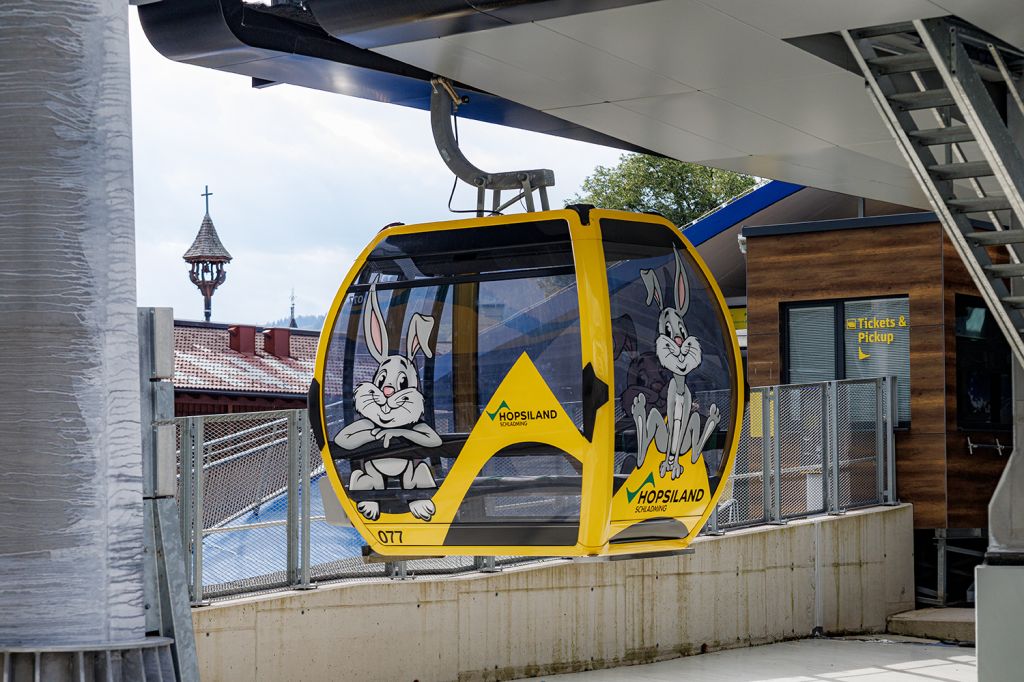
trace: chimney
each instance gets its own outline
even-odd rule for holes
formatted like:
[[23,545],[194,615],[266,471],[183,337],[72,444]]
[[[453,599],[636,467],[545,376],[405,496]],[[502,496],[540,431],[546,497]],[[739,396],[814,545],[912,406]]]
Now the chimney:
[[228,327],[229,335],[229,344],[231,349],[243,354],[250,355],[255,355],[255,327],[242,325]]
[[263,332],[264,339],[263,344],[264,351],[269,354],[279,358],[286,359],[291,357],[290,350],[290,330],[286,328],[272,328]]

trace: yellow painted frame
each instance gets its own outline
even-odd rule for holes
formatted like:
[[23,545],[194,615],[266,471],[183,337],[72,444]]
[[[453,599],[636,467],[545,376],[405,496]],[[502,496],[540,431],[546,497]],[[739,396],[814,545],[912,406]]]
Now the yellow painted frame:
[[[563,412],[546,431],[531,432],[530,439],[548,443],[566,451],[584,463],[578,542],[574,545],[539,546],[479,545],[442,545],[449,523],[389,519],[388,513],[371,523],[358,512],[346,493],[326,444],[320,451],[330,483],[350,520],[375,553],[394,556],[480,555],[584,556],[638,554],[680,550],[687,546],[716,507],[734,464],[745,401],[740,350],[730,312],[713,276],[697,251],[670,222],[660,216],[599,209],[590,210],[586,225],[578,212],[568,209],[543,212],[398,226],[382,229],[355,260],[332,302],[319,340],[314,375],[322,391],[328,345],[349,288],[374,249],[389,236],[466,229],[558,219],[568,223],[575,265],[579,303],[581,342],[581,370],[591,363],[597,377],[609,386],[609,400],[597,410],[592,441],[588,442]],[[639,541],[611,545],[610,538],[625,522],[612,520],[612,493],[615,389],[612,350],[611,311],[600,223],[603,218],[655,224],[672,231],[700,270],[717,300],[720,323],[733,351],[733,403],[731,407],[731,436],[721,481],[685,538]],[[532,362],[524,355],[505,379],[515,374],[516,383],[508,390],[520,390],[533,396],[539,392],[531,373]],[[499,449],[505,439],[488,431],[482,415],[469,437]],[[438,490],[463,486],[465,492],[475,473],[468,463],[456,478],[454,486],[446,486],[456,473],[454,467]],[[408,530],[423,528],[412,536],[427,539],[421,543],[383,541],[397,527]],[[457,509],[462,500],[438,500],[435,493],[436,518],[443,517],[442,510]],[[320,413],[313,424],[326,424],[322,398],[318,402]],[[457,465],[469,448],[464,444]],[[326,441],[328,434],[322,432],[320,440]],[[510,435],[510,443],[520,440]]]

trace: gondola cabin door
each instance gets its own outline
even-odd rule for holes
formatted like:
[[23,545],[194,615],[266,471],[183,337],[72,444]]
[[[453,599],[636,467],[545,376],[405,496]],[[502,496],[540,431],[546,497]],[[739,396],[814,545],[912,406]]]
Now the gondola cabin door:
[[675,227],[661,217],[612,211],[565,210],[386,228],[362,253],[336,296],[321,335],[314,381],[310,391],[310,416],[329,479],[349,518],[375,552],[386,555],[532,555],[571,556],[645,553],[682,549],[699,532],[724,489],[736,451],[743,408],[738,345],[727,308],[705,265]]

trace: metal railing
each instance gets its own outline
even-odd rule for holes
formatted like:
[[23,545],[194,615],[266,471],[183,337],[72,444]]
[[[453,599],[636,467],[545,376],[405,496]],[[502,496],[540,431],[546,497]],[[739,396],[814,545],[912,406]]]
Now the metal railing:
[[[192,604],[204,604],[206,599],[285,588],[308,589],[320,582],[348,579],[380,580],[421,575],[496,570],[499,566],[545,560],[532,557],[445,557],[393,562],[369,562],[362,557],[363,541],[354,529],[327,524],[318,483],[324,473],[310,431],[307,413],[302,410],[290,410],[174,418],[178,447],[178,500]],[[896,422],[895,377],[752,388],[732,474],[704,532],[719,535],[727,529],[766,523],[784,523],[789,519],[821,513],[838,514],[849,508],[895,502],[895,482],[893,426]]]
[[840,514],[848,508],[896,503],[894,427],[898,423],[896,377],[752,387],[733,470],[705,531],[716,534],[724,529],[761,524],[781,524],[790,519],[819,514]]

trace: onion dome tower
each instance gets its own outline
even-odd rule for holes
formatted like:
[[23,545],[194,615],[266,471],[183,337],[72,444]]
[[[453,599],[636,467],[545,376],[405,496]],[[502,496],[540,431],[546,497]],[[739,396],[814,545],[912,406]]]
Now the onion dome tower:
[[213,293],[226,279],[225,265],[231,261],[232,257],[222,244],[217,233],[209,213],[209,197],[212,196],[207,187],[202,195],[206,201],[206,212],[194,242],[182,258],[191,265],[190,279],[204,296],[204,315],[207,322],[211,320],[212,298]]

